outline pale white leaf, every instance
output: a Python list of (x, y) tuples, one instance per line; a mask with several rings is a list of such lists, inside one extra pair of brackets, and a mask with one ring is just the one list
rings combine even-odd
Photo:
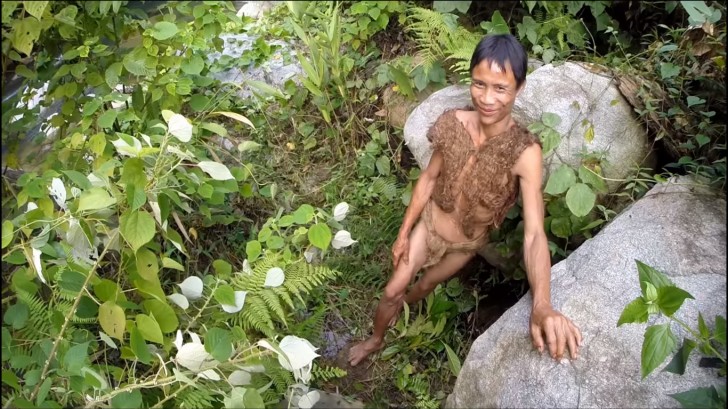
[(249, 385), (251, 381), (251, 375), (249, 372), (242, 370), (234, 370), (228, 378), (229, 383), (234, 386), (240, 386)]
[(176, 337), (174, 341), (174, 344), (178, 350), (182, 347), (183, 343), (183, 336), (182, 331), (178, 329), (176, 333)]
[(87, 177), (88, 179), (91, 183), (93, 187), (104, 187), (106, 186), (106, 182), (95, 174), (94, 173), (90, 173)]
[(333, 213), (334, 220), (338, 221), (342, 221), (346, 216), (348, 213), (349, 209), (349, 205), (345, 202), (341, 202), (335, 206)]
[(178, 139), (182, 142), (190, 142), (192, 135), (192, 126), (190, 122), (183, 116), (179, 114), (174, 114), (168, 121), (169, 132)]
[(188, 335), (189, 334), (191, 338), (193, 343), (202, 344), (201, 340), (198, 334), (195, 333), (191, 331), (188, 331)]
[(40, 280), (45, 284), (47, 284), (47, 282), (42, 273), (42, 266), (40, 256), (41, 258), (41, 251), (38, 249), (33, 248), (32, 251), (32, 257), (33, 265)]
[(178, 293), (174, 293), (166, 297), (168, 298), (168, 299), (178, 306), (184, 310), (185, 310), (189, 307), (189, 303), (188, 298), (183, 295)]
[(64, 210), (66, 209), (66, 204), (65, 204), (67, 197), (65, 186), (61, 179), (57, 178), (53, 178), (50, 185), (49, 190), (50, 193), (53, 197), (58, 206)]
[(307, 385), (311, 379), (312, 363), (299, 369), (292, 370), (292, 373), (295, 379)]
[(243, 264), (243, 272), (244, 272), (249, 275), (250, 275), (254, 272), (253, 271), (248, 260), (246, 259), (244, 259)]
[(27, 208), (26, 213), (29, 212), (38, 208), (37, 204), (31, 201), (27, 203)]
[(320, 397), (320, 393), (316, 390), (312, 390), (305, 394), (306, 395), (301, 396), (298, 402), (298, 407), (301, 409), (310, 409), (319, 401)]
[(195, 387), (197, 386), (195, 382), (184, 374), (184, 373), (180, 371), (176, 368), (172, 368), (176, 380), (180, 382), (183, 382), (190, 385), (191, 386)]
[(124, 155), (132, 157), (138, 156), (142, 148), (141, 142), (137, 139), (133, 137), (129, 137), (132, 139), (133, 146), (128, 144), (124, 139), (120, 138), (111, 142), (115, 147), (120, 155)]
[(217, 363), (205, 349), (204, 344), (192, 342), (193, 343), (186, 343), (179, 348), (175, 358), (176, 362), (180, 365), (196, 373), (201, 371), (207, 367), (213, 366)]
[(201, 297), (203, 289), (203, 282), (199, 277), (195, 276), (190, 276), (182, 282), (179, 286), (181, 290), (183, 295), (189, 300), (195, 300)]
[(209, 369), (199, 373), (197, 376), (203, 379), (206, 379), (215, 381), (219, 381), (221, 378), (219, 374), (214, 370), (213, 369)]
[(318, 247), (312, 246), (310, 247), (304, 251), (304, 256), (307, 262), (310, 263), (314, 261), (316, 257), (320, 255), (321, 251), (317, 248)]
[(147, 135), (142, 133), (141, 136), (142, 138), (149, 147), (153, 147), (150, 137)]
[(161, 210), (159, 205), (157, 201), (150, 201), (148, 202), (152, 210), (155, 219), (160, 225), (163, 223), (161, 219)]
[(277, 287), (281, 285), (284, 281), (285, 277), (284, 272), (281, 268), (277, 267), (272, 267), (274, 268), (269, 269), (266, 275), (264, 286), (267, 287)]
[(332, 240), (331, 245), (334, 249), (340, 249), (352, 245), (358, 241), (352, 239), (351, 234), (345, 230), (341, 230), (337, 232)]
[(77, 198), (81, 195), (82, 191), (78, 188), (74, 186), (75, 187), (71, 187), (71, 193), (73, 197), (73, 198)]
[(224, 111), (214, 111), (216, 112), (212, 112), (212, 114), (220, 114), (243, 123), (249, 126), (254, 129), (256, 129), (254, 125), (249, 119), (242, 115), (234, 112)]
[(165, 122), (169, 123), (170, 119), (176, 114), (173, 111), (169, 110), (162, 110), (161, 113)]
[(234, 177), (229, 170), (225, 165), (217, 162), (211, 161), (202, 161), (197, 164), (203, 171), (210, 175), (213, 179), (222, 181), (227, 180), (234, 180)]
[(235, 291), (235, 305), (220, 304), (223, 310), (228, 313), (234, 313), (238, 312), (242, 309), (244, 304), (247, 291)]
[(279, 364), (286, 369), (291, 371), (301, 369), (311, 364), (314, 359), (320, 355), (315, 353), (316, 349), (308, 340), (292, 335), (288, 335), (281, 340), (279, 347), (285, 355), (285, 357), (279, 355)]
[(118, 347), (114, 341), (107, 334), (102, 331), (99, 331), (99, 335), (101, 340), (105, 342), (108, 346), (114, 349), (118, 349)]
[(248, 365), (238, 366), (240, 369), (250, 373), (263, 373), (266, 371), (264, 366), (260, 364), (254, 364), (252, 365)]

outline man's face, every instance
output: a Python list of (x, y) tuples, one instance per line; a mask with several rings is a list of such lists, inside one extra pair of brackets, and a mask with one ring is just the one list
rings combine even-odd
[(523, 85), (519, 88), (516, 87), (516, 81), (510, 65), (506, 65), (505, 70), (502, 70), (496, 65), (487, 60), (483, 60), (477, 65), (473, 69), (471, 78), (472, 82), (470, 87), (473, 106), (479, 114), (480, 120), (483, 125), (492, 125), (508, 118), (511, 113), (514, 102)]

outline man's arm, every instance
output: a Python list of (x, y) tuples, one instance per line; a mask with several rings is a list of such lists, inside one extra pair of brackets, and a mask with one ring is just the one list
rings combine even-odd
[(550, 354), (556, 359), (561, 359), (567, 344), (574, 360), (578, 354), (578, 346), (581, 342), (581, 334), (577, 327), (567, 318), (552, 308), (550, 297), (550, 273), (551, 263), (547, 239), (544, 229), (544, 207), (541, 189), (542, 177), (542, 154), (540, 146), (534, 144), (523, 151), (516, 164), (514, 170), (519, 179), (523, 204), (524, 236), (524, 260), (533, 299), (531, 322), (531, 333), (534, 345), (542, 353), (544, 348), (544, 335)]
[(411, 200), (406, 212), (396, 241), (393, 247), (393, 263), (396, 268), (401, 258), (407, 264), (408, 262), (409, 243), (408, 245), (409, 234), (419, 218), (426, 204), (430, 199), (438, 176), (441, 170), (443, 161), (443, 156), (439, 150), (435, 150), (426, 168), (421, 174), (413, 190)]

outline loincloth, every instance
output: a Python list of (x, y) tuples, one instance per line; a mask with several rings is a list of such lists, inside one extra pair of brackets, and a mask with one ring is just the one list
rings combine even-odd
[(432, 218), (432, 209), (431, 211), (432, 202), (428, 201), (423, 210), (422, 217), (428, 233), (426, 241), (428, 249), (428, 255), (423, 268), (427, 268), (439, 263), (446, 254), (456, 252), (470, 253), (478, 250), (483, 247), (487, 240), (487, 232), (485, 232), (478, 237), (472, 240), (461, 242), (452, 242), (444, 238), (437, 233)]

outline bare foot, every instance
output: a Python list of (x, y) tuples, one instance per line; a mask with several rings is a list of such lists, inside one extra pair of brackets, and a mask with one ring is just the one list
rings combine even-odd
[(370, 354), (377, 351), (382, 348), (383, 344), (383, 340), (378, 340), (370, 336), (368, 339), (355, 345), (350, 349), (349, 354), (349, 362), (352, 367), (357, 365)]

